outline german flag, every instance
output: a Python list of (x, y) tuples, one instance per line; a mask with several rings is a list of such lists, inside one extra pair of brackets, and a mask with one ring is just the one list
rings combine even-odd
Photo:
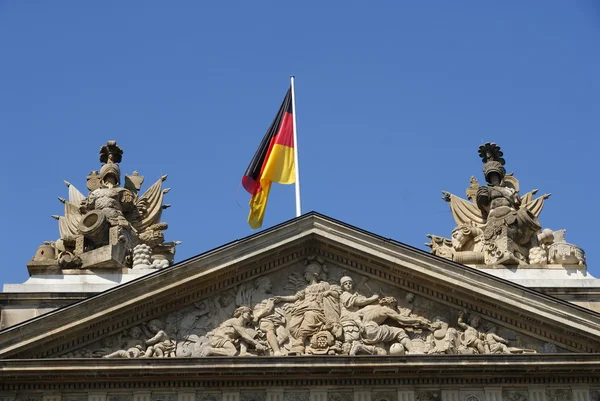
[(242, 185), (252, 196), (249, 203), (250, 209), (248, 220), (249, 225), (254, 229), (261, 228), (270, 189), (271, 183), (291, 184), (295, 182), (294, 139), (293, 130), (292, 97), (290, 88), (287, 92), (282, 104), (275, 118), (261, 142), (242, 179)]

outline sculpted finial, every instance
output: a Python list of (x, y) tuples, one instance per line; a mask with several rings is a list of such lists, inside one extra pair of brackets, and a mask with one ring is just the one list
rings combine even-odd
[[(542, 265), (553, 263), (586, 265), (583, 251), (574, 245), (568, 244), (558, 235), (553, 236), (554, 240), (549, 240), (548, 232), (543, 230), (538, 218), (546, 200), (551, 194), (546, 194), (534, 199), (537, 189), (531, 191), (522, 196), (519, 195), (519, 181), (512, 174), (506, 174), (504, 154), (496, 143), (486, 143), (478, 148), (478, 152), (484, 165), (483, 170), (486, 185), (480, 185), (475, 177), (471, 177), (466, 193), (468, 201), (443, 190), (443, 200), (449, 203), (454, 218), (457, 225), (453, 231), (451, 240), (441, 237), (430, 235), (431, 242), (425, 245), (432, 247), (432, 253), (466, 264), (477, 265), (524, 265), (531, 264)], [(565, 255), (560, 261), (552, 256), (561, 253)]]
[[(51, 216), (59, 221), (60, 238), (56, 242), (55, 261), (45, 257), (43, 261), (34, 259), (33, 264), (39, 262), (50, 268), (58, 268), (64, 269), (97, 267), (106, 268), (132, 267), (134, 261), (144, 261), (143, 265), (135, 267), (158, 268), (167, 266), (172, 263), (176, 242), (164, 243), (164, 231), (168, 226), (160, 221), (162, 210), (171, 205), (163, 205), (163, 197), (167, 192), (161, 186), (167, 175), (161, 176), (142, 196), (137, 195), (145, 179), (137, 171), (125, 176), (125, 185), (121, 187), (121, 174), (119, 164), (122, 160), (123, 151), (116, 141), (111, 140), (100, 148), (100, 162), (103, 163), (99, 171), (93, 170), (87, 175), (87, 186), (90, 192), (87, 197), (80, 192), (68, 181), (63, 181), (69, 190), (69, 199), (58, 197), (65, 209), (64, 216)], [(101, 248), (106, 251), (93, 254), (89, 252)]]
[(503, 157), (503, 153), (498, 145), (494, 143), (486, 143), (480, 146), (478, 151), (483, 163), (486, 163), (491, 161), (495, 161), (501, 164), (501, 165), (505, 165), (505, 161)]
[(122, 160), (123, 151), (121, 147), (117, 145), (117, 142), (113, 140), (109, 140), (106, 145), (101, 146), (100, 151), (100, 163), (120, 163)]

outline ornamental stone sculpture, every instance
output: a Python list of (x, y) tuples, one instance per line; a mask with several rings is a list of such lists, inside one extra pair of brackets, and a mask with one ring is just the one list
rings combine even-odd
[[(350, 355), (356, 355), (360, 353), (383, 355), (387, 354), (385, 346), (391, 344), (396, 345), (394, 354), (403, 354), (412, 352), (412, 342), (403, 327), (417, 327), (421, 326), (428, 327), (429, 320), (419, 317), (407, 317), (400, 314), (397, 307), (397, 300), (393, 297), (384, 297), (378, 300), (378, 304), (365, 306), (356, 312), (360, 318), (361, 336), (361, 340), (354, 342), (350, 351)], [(383, 324), (387, 321), (395, 321), (396, 325)]]
[[(346, 271), (328, 266), (318, 257), (308, 257), (303, 265), (299, 264), (287, 271), (278, 272), (276, 276), (262, 276), (165, 315), (154, 318), (146, 323), (138, 322), (83, 349), (70, 353), (64, 357), (144, 358), (189, 357), (318, 355), (322, 356), (349, 355), (495, 354), (549, 352), (547, 344), (483, 320), (479, 315), (430, 301), (405, 290), (389, 287), (368, 277), (351, 275)], [(400, 307), (395, 300), (406, 300), (411, 308)], [(553, 352), (563, 352), (555, 348)]]
[(221, 356), (248, 355), (253, 355), (248, 351), (251, 346), (258, 352), (262, 352), (265, 348), (259, 341), (255, 340), (252, 332), (246, 328), (253, 321), (252, 308), (245, 306), (241, 306), (234, 311), (233, 317), (220, 324), (212, 336), (211, 347), (206, 349), (202, 356), (217, 355)]
[(122, 159), (123, 151), (116, 141), (109, 141), (100, 148), (100, 171), (91, 171), (87, 178), (88, 197), (86, 197), (70, 183), (65, 181), (69, 191), (69, 199), (58, 198), (64, 205), (64, 216), (51, 216), (58, 220), (60, 237), (57, 241), (44, 243), (28, 266), (30, 272), (49, 271), (59, 269), (65, 271), (78, 268), (162, 268), (173, 262), (175, 247), (179, 242), (164, 243), (164, 231), (169, 227), (160, 221), (162, 210), (170, 206), (162, 203), (164, 196), (170, 188), (162, 189), (162, 183), (167, 179), (166, 175), (161, 177), (141, 197), (138, 193), (145, 178), (136, 171), (131, 175), (125, 175), (125, 185), (121, 186), (121, 173), (119, 165)]
[(566, 242), (564, 238), (564, 230), (543, 229), (538, 219), (549, 193), (534, 199), (537, 190), (533, 190), (522, 196), (519, 195), (519, 181), (511, 174), (506, 174), (504, 154), (496, 143), (487, 143), (479, 147), (479, 154), (484, 164), (483, 171), (486, 185), (480, 185), (475, 177), (471, 177), (470, 184), (466, 191), (468, 201), (445, 191), (443, 199), (448, 202), (457, 226), (453, 230), (449, 239), (433, 235), (427, 235), (432, 240), (427, 244), (434, 254), (461, 263), (471, 265), (537, 265), (556, 264), (585, 266), (585, 256), (582, 249)]
[(459, 345), (459, 332), (454, 328), (450, 327), (446, 319), (442, 316), (437, 316), (432, 319), (431, 328), (431, 333), (427, 340), (426, 352), (429, 354), (454, 354), (458, 353)]
[(332, 329), (334, 325), (340, 326), (340, 304), (339, 300), (341, 291), (339, 287), (330, 285), (327, 281), (327, 272), (326, 267), (320, 259), (310, 258), (306, 260), (306, 266), (304, 270), (304, 279), (308, 284), (294, 295), (288, 296), (274, 296), (275, 303), (293, 303), (286, 309), (289, 316), (289, 331), (295, 339), (290, 354), (303, 354), (310, 337), (325, 327)]

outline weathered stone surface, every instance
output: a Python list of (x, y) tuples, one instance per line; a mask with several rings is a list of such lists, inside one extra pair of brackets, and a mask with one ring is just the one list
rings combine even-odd
[(111, 335), (90, 346), (67, 353), (63, 357), (91, 357), (120, 358), (236, 356), (335, 355), (477, 354), (503, 354), (548, 352), (546, 343), (482, 320), (477, 313), (451, 308), (394, 287), (381, 281), (358, 275), (325, 263), (320, 257), (307, 257), (303, 266), (280, 270), (270, 276), (263, 276), (168, 314)]
[(309, 401), (309, 392), (305, 391), (304, 392), (292, 391), (285, 391), (284, 394), (284, 401)]
[(530, 265), (543, 266), (554, 264), (585, 267), (585, 255), (582, 249), (565, 241), (564, 234), (565, 230), (542, 229), (538, 217), (549, 194), (534, 198), (538, 190), (532, 190), (523, 196), (519, 195), (519, 182), (513, 175), (507, 175), (504, 167), (505, 161), (500, 147), (493, 143), (487, 143), (479, 147), (479, 153), (484, 163), (483, 171), (487, 186), (480, 185), (475, 177), (471, 177), (470, 184), (466, 191), (468, 201), (445, 191), (443, 199), (448, 202), (457, 225), (453, 231), (451, 239), (428, 234), (431, 241), (427, 244), (434, 254), (471, 266), (501, 266), (512, 265), (517, 266)]
[[(164, 243), (164, 232), (168, 224), (160, 222), (162, 210), (170, 205), (163, 205), (163, 197), (170, 189), (162, 189), (163, 176), (142, 195), (138, 193), (144, 180), (137, 172), (125, 176), (125, 185), (121, 187), (121, 174), (119, 165), (123, 151), (113, 140), (100, 148), (100, 160), (103, 164), (99, 171), (93, 171), (88, 175), (87, 182), (89, 193), (86, 197), (71, 184), (65, 181), (69, 191), (69, 200), (58, 197), (65, 208), (64, 216), (52, 216), (59, 221), (60, 238), (54, 242), (46, 242), (39, 247), (32, 261), (28, 263), (30, 274), (68, 272), (75, 269), (88, 269), (97, 268), (112, 269), (131, 268), (136, 261), (137, 267), (148, 268), (164, 268), (173, 262), (174, 250), (178, 242)], [(140, 251), (146, 256), (143, 264), (140, 258)]]
[[(339, 355), (400, 354), (411, 355), (512, 352), (551, 352), (546, 343), (554, 344), (557, 352), (600, 350), (600, 318), (566, 303), (542, 295), (453, 262), (431, 257), (425, 252), (388, 241), (316, 214), (310, 214), (266, 233), (208, 253), (165, 270), (159, 270), (120, 287), (22, 324), (17, 330), (0, 332), (0, 357), (100, 357), (113, 354), (119, 358), (152, 357), (190, 357), (206, 355), (255, 355), (270, 356), (287, 355), (309, 354), (312, 358)], [(252, 313), (234, 316), (234, 310), (246, 306)], [(475, 315), (480, 317), (479, 325), (472, 322)], [(238, 318), (235, 326), (225, 322)], [(135, 336), (130, 330), (137, 327)]]
[(373, 400), (371, 401), (397, 401), (397, 391), (392, 391), (386, 390), (388, 391), (382, 390), (384, 391), (373, 391), (371, 399)]

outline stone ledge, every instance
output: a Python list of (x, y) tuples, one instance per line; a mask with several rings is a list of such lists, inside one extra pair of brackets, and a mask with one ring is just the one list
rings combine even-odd
[(587, 353), (583, 354), (478, 355), (410, 355), (399, 357), (375, 356), (283, 357), (216, 357), (200, 358), (88, 359), (60, 359), (0, 360), (0, 383), (32, 383), (76, 381), (88, 379), (127, 382), (136, 381), (185, 379), (203, 381), (226, 380), (248, 380), (254, 378), (264, 380), (297, 380), (368, 379), (416, 379), (425, 377), (462, 378), (474, 379), (478, 378), (527, 379), (554, 378), (569, 382), (580, 382), (583, 377), (587, 382), (600, 380), (600, 355)]
[(88, 294), (100, 292), (107, 290), (121, 284), (129, 282), (138, 278), (157, 271), (157, 269), (93, 269), (71, 270), (63, 272), (47, 274), (43, 273), (32, 275), (24, 284), (4, 284), (3, 293), (59, 293), (64, 292), (75, 293), (79, 292)]

